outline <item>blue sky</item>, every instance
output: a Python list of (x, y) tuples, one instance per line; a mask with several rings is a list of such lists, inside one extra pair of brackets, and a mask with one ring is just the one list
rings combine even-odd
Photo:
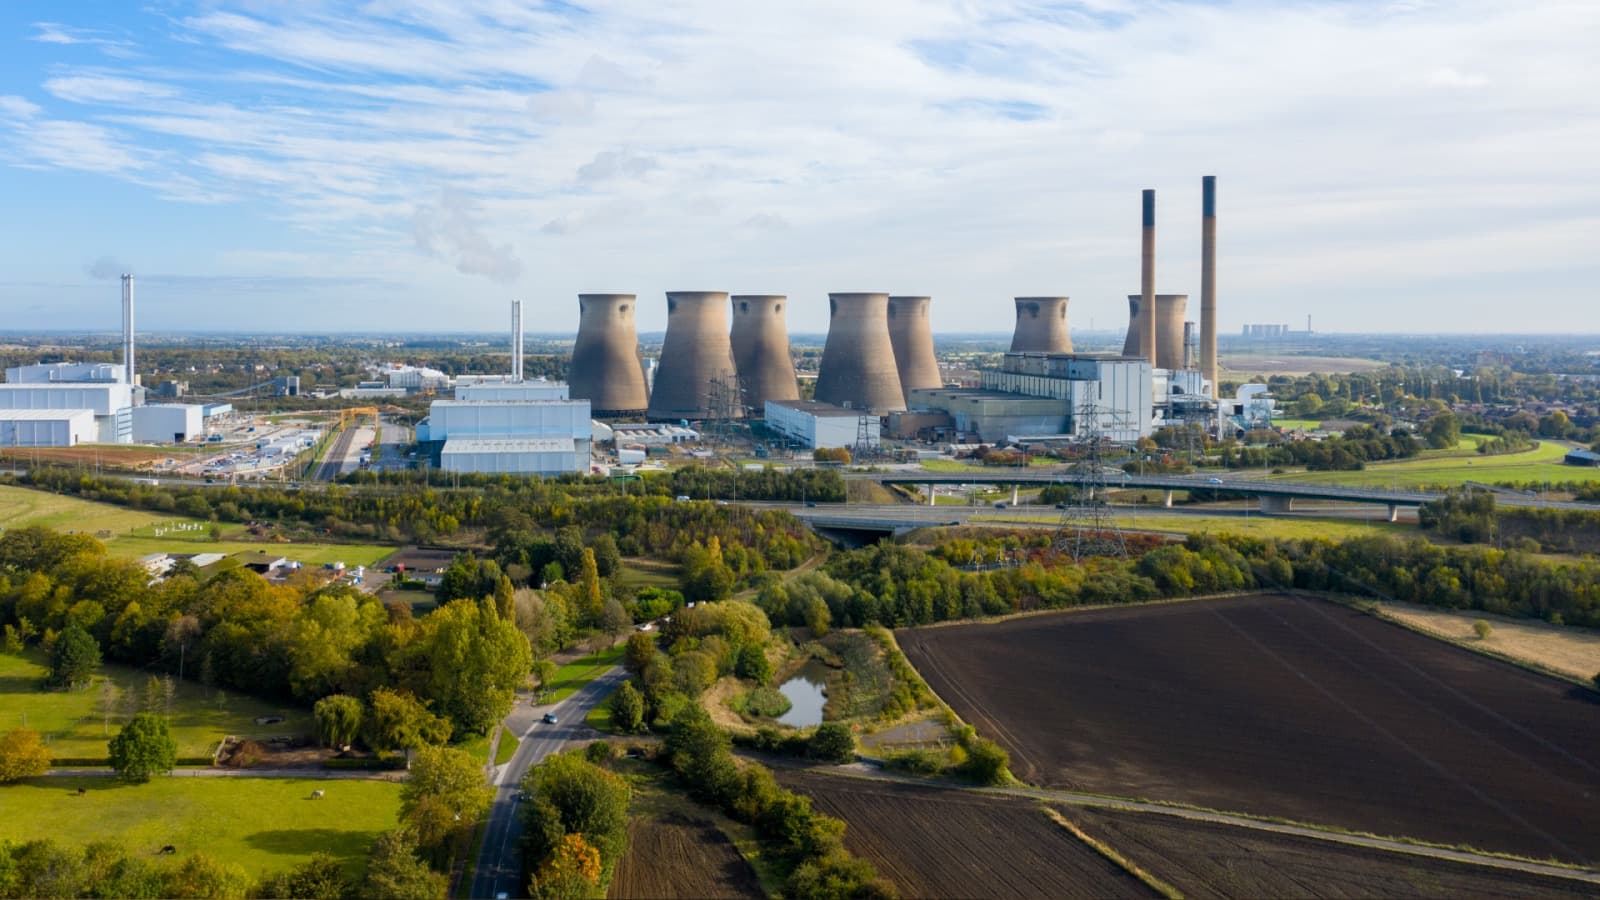
[(1236, 2), (816, 0), (785, 5), (703, 0), (579, 4), (484, 0), (4, 2), (0, 21), (0, 328), (116, 328), (118, 271), (138, 274), (142, 325), (155, 329), (499, 330), (511, 297), (524, 299), (530, 332), (575, 329), (578, 291), (636, 291), (645, 330), (664, 326), (667, 289), (790, 294), (792, 331), (823, 331), (828, 290), (932, 294), (935, 330), (1009, 330), (1011, 295), (1070, 294), (1074, 328), (1120, 326), (1138, 276), (1138, 190), (1158, 189), (1158, 291), (1198, 295), (1199, 176), (1219, 175), (1222, 329), (1262, 320), (1344, 331), (1600, 331), (1600, 55), (1600, 3), (1574, 2)]

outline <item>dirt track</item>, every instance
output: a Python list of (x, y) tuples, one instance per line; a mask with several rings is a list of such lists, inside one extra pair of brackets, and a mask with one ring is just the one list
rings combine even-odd
[(912, 630), (898, 636), (910, 659), (957, 712), (1008, 747), (1018, 776), (1053, 788), (1171, 801), (1572, 862), (1600, 861), (1600, 704), (1593, 693), (1469, 653), (1331, 603), (1272, 595), (1068, 613), (991, 624)]
[(1350, 897), (1471, 897), (1566, 898), (1588, 896), (1585, 884), (1474, 865), (1349, 846), (1312, 839), (1187, 820), (1162, 815), (1094, 810), (1074, 805), (1060, 810), (1095, 838), (1105, 842), (1190, 898), (1233, 897), (1329, 898)]
[(630, 848), (619, 864), (607, 895), (611, 898), (729, 898), (762, 897), (764, 893), (754, 872), (728, 839), (713, 824), (674, 814), (662, 819), (654, 816), (633, 819), (629, 826)]
[(846, 847), (869, 862), (906, 897), (924, 898), (1005, 897), (1052, 898), (1149, 897), (1154, 893), (1051, 821), (1036, 802), (982, 797), (969, 793), (781, 770), (775, 773), (784, 786), (812, 797), (818, 809), (847, 821)]

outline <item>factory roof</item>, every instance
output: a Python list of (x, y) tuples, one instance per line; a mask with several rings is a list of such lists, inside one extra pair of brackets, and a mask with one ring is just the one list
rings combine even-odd
[(94, 410), (81, 408), (73, 409), (6, 409), (0, 408), (0, 420), (17, 421), (46, 421), (69, 420), (84, 415), (93, 416)]
[(546, 438), (452, 438), (445, 441), (442, 453), (533, 452), (571, 452), (576, 448), (573, 439)]
[(578, 404), (588, 405), (588, 400), (560, 399), (474, 400), (442, 399), (433, 401), (431, 405), (449, 407), (501, 407), (524, 406), (570, 406)]
[(858, 419), (865, 415), (871, 416), (870, 410), (857, 408), (847, 408), (830, 403), (812, 400), (769, 400), (767, 405), (774, 405), (810, 414), (817, 417), (830, 417)]

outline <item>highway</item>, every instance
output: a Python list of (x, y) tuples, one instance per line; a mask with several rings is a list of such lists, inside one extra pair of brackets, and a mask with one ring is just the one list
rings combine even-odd
[[(490, 780), (497, 793), (485, 826), (484, 840), (474, 864), (470, 898), (493, 898), (502, 893), (512, 897), (525, 897), (518, 847), (522, 829), (518, 808), (519, 784), (525, 773), (548, 756), (576, 742), (594, 738), (596, 733), (584, 724), (585, 716), (627, 675), (620, 666), (606, 671), (560, 703), (546, 705), (525, 704), (520, 700), (502, 724), (517, 735), (521, 742), (511, 760), (503, 766), (494, 767)], [(542, 723), (543, 714), (554, 712), (558, 724)]]

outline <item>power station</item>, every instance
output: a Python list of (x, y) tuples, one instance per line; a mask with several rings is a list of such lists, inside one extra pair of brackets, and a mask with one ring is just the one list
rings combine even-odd
[(596, 294), (579, 294), (580, 318), (569, 373), (570, 394), (572, 398), (589, 401), (596, 416), (606, 417), (642, 416), (650, 404), (639, 354), (635, 319), (636, 297), (632, 294)]
[(736, 295), (732, 297), (732, 325), (730, 343), (741, 387), (744, 391), (743, 404), (747, 411), (761, 412), (769, 400), (783, 401), (799, 399), (799, 390), (789, 345), (785, 309), (787, 297), (783, 295)]
[(1015, 297), (1016, 319), (1010, 352), (1071, 353), (1072, 347), (1068, 318), (1068, 297), (1030, 297)]
[(898, 376), (905, 400), (909, 402), (910, 393), (913, 389), (942, 387), (944, 382), (939, 370), (935, 354), (929, 314), (932, 298), (924, 296), (889, 296), (887, 309), (889, 338), (894, 354)]
[(668, 324), (647, 412), (647, 420), (668, 421), (710, 418), (725, 419), (743, 417), (743, 405), (738, 392), (738, 379), (731, 347), (728, 319), (729, 295), (725, 292), (667, 292)]
[(829, 293), (830, 322), (816, 385), (816, 401), (852, 409), (881, 414), (906, 408), (888, 325), (888, 293)]

